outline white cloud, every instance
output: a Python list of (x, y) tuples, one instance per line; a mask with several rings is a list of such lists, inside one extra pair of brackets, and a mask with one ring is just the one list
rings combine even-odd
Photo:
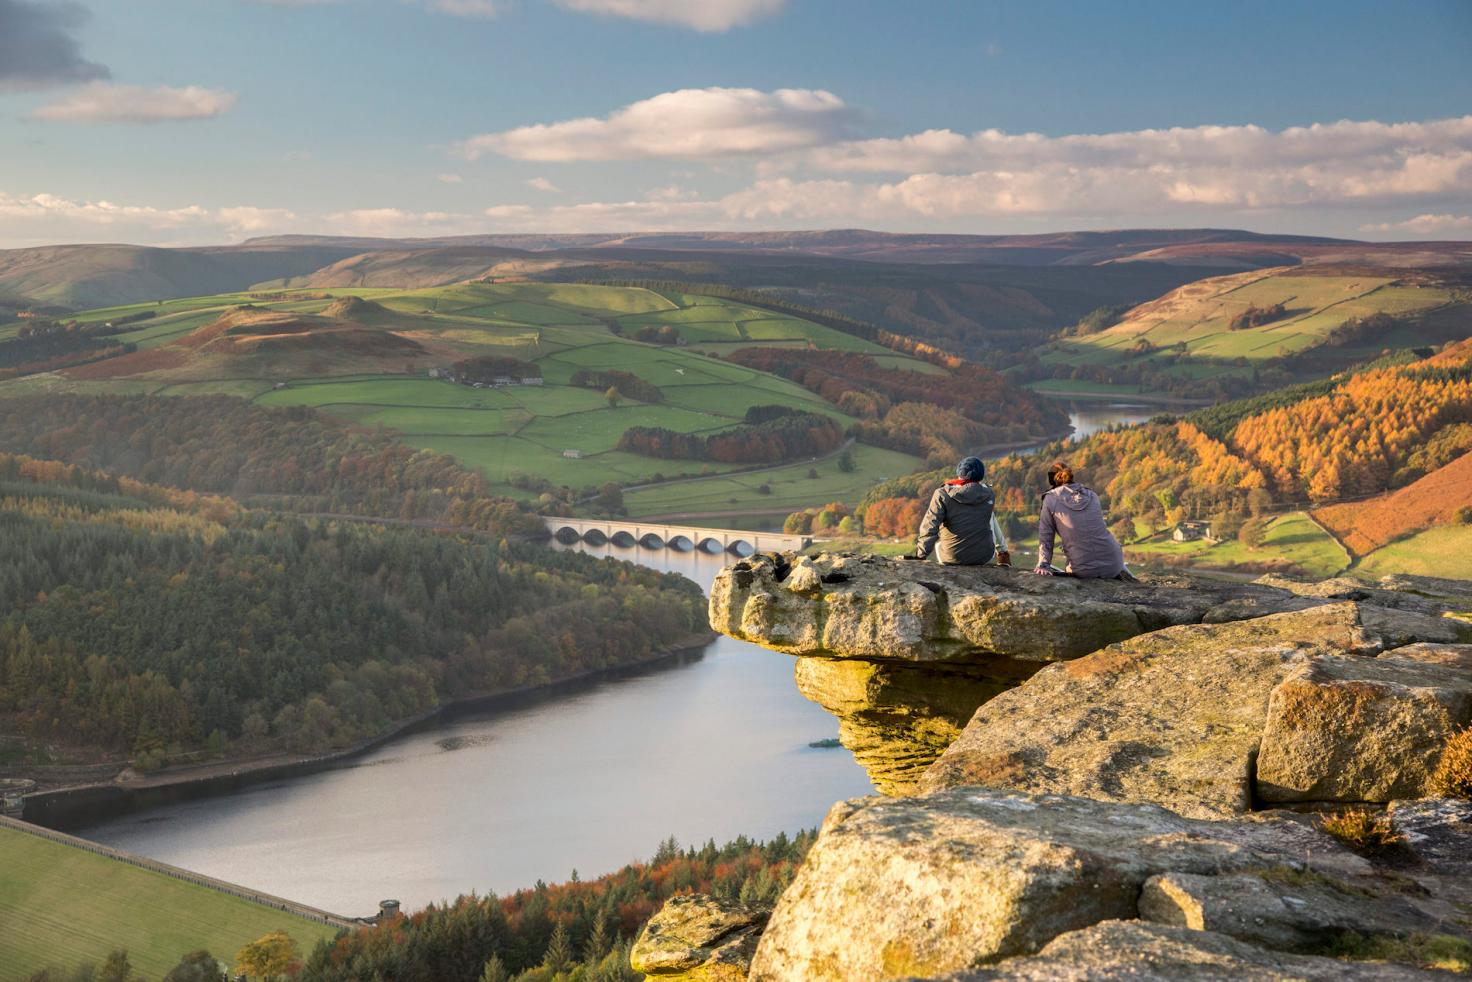
[(196, 205), (164, 210), (151, 206), (121, 205), (106, 200), (90, 201), (76, 201), (45, 193), (28, 196), (15, 196), (0, 191), (0, 218), (17, 221), (49, 220), (90, 225), (112, 225), (122, 223), (137, 223), (153, 228), (172, 228), (205, 220), (209, 217), (209, 211)]
[(765, 92), (751, 88), (715, 88), (674, 90), (632, 104), (602, 118), (589, 117), (548, 124), (538, 124), (475, 137), (462, 144), (463, 152), (472, 159), (491, 153), (520, 160), (554, 162), (656, 158), (713, 158), (734, 155), (771, 154), (830, 143), (844, 136), (854, 115), (837, 96), (824, 90), (786, 89)]
[(1389, 233), (1408, 233), (1419, 236), (1439, 236), (1462, 233), (1472, 233), (1472, 215), (1434, 214), (1426, 213), (1399, 222), (1362, 225), (1362, 231)]
[(195, 204), (176, 207), (118, 203), (107, 200), (78, 200), (51, 194), (17, 195), (0, 191), (0, 223), (6, 243), (17, 245), (64, 241), (138, 241), (145, 242), (174, 241), (181, 236), (194, 241), (218, 241), (229, 237), (291, 230), (298, 227), (298, 216), (289, 209), (241, 205), (211, 209)]
[(354, 234), (388, 236), (409, 235), (425, 232), (436, 233), (442, 232), (447, 224), (464, 218), (460, 215), (439, 211), (418, 212), (394, 207), (356, 209), (328, 214), (323, 218), (332, 231), (343, 232)]
[(443, 183), (453, 185), (459, 184), (463, 182), (463, 177), (455, 173), (444, 173), (437, 175), (437, 180)]
[(550, 193), (558, 193), (561, 189), (556, 186), (552, 181), (544, 177), (538, 177), (530, 178), (525, 182), (527, 186), (535, 190)]
[(298, 216), (288, 209), (278, 208), (265, 208), (249, 206), (235, 206), (218, 209), (215, 214), (216, 219), (230, 230), (237, 233), (258, 233), (272, 231), (280, 231), (294, 224)]
[(777, 13), (785, 6), (785, 0), (555, 0), (560, 6), (579, 11), (686, 27), (703, 32), (722, 32)]
[(149, 123), (198, 119), (216, 117), (232, 108), (237, 98), (234, 93), (193, 86), (178, 88), (163, 86), (151, 87), (94, 83), (74, 90), (57, 101), (38, 108), (32, 114), (33, 118), (51, 121)]
[(461, 17), (486, 18), (497, 16), (500, 11), (500, 4), (495, 0), (429, 0), (428, 7), (433, 10)]

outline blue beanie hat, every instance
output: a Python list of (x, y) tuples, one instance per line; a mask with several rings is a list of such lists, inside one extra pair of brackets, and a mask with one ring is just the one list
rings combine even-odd
[(974, 456), (967, 456), (957, 465), (956, 472), (958, 478), (970, 481), (981, 481), (985, 475), (985, 467), (982, 460)]

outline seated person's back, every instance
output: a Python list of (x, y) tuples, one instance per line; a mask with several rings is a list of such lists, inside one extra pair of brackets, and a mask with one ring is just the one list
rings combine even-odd
[(1042, 496), (1039, 524), (1039, 557), (1037, 573), (1053, 572), (1051, 565), (1055, 534), (1060, 539), (1069, 561), (1068, 574), (1083, 578), (1120, 578), (1126, 570), (1121, 546), (1107, 527), (1097, 493), (1075, 481), (1072, 470), (1066, 463), (1058, 462), (1048, 471), (1051, 489)]
[(994, 534), (994, 495), (992, 489), (982, 482), (985, 472), (984, 464), (977, 457), (967, 457), (957, 466), (957, 479), (948, 482), (933, 493), (919, 530), (914, 558), (926, 559), (934, 549), (940, 562), (949, 565), (983, 565), (991, 562), (1005, 546)]

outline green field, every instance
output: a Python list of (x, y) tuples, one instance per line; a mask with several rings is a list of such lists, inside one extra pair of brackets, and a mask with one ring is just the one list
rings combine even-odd
[[(669, 484), (624, 493), (624, 502), (630, 516), (720, 513), (730, 511), (756, 511), (787, 512), (836, 500), (853, 506), (873, 483), (917, 470), (924, 464), (915, 457), (884, 449), (855, 444), (852, 450), (855, 468), (850, 474), (839, 470), (836, 456), (816, 462), (803, 462), (694, 482)], [(763, 494), (757, 490), (765, 484), (771, 493)], [(817, 479), (808, 477), (809, 469), (817, 471)], [(724, 524), (713, 519), (711, 524)]]
[(1472, 580), (1472, 526), (1457, 525), (1431, 528), (1388, 544), (1360, 560), (1351, 571), (1358, 575), (1373, 578), (1398, 573), (1402, 573)]
[(112, 948), (125, 948), (135, 969), (155, 980), (172, 968), (186, 952), (204, 947), (220, 960), (231, 960), (239, 947), (273, 930), (285, 930), (307, 954), (318, 940), (336, 936), (334, 928), (149, 870), (13, 829), (0, 828), (0, 979), (22, 979), (49, 964), (69, 969), (84, 961), (102, 962)]
[(1214, 544), (1203, 541), (1179, 543), (1170, 540), (1167, 532), (1146, 541), (1127, 546), (1127, 552), (1135, 559), (1189, 558), (1192, 562), (1206, 567), (1229, 568), (1242, 564), (1268, 563), (1279, 559), (1289, 562), (1315, 577), (1328, 577), (1344, 570), (1351, 558), (1334, 539), (1317, 526), (1304, 512), (1292, 512), (1274, 518), (1268, 527), (1264, 544), (1255, 551), (1234, 540)]
[[(105, 377), (78, 379), (56, 374), (0, 382), (0, 396), (49, 391), (239, 396), (269, 407), (306, 406), (362, 425), (396, 430), (409, 445), (452, 454), (512, 494), (511, 482), (524, 476), (580, 488), (682, 477), (706, 479), (674, 486), (667, 496), (637, 491), (633, 507), (661, 509), (676, 498), (719, 510), (750, 504), (775, 511), (853, 497), (868, 483), (916, 468), (917, 459), (858, 447), (864, 465), (853, 475), (840, 475), (830, 463), (817, 481), (806, 480), (806, 463), (794, 471), (778, 467), (728, 480), (720, 477), (742, 465), (646, 458), (615, 450), (622, 432), (635, 425), (707, 434), (737, 425), (752, 406), (776, 404), (829, 415), (845, 426), (854, 421), (812, 393), (786, 380), (722, 360), (719, 355), (747, 345), (773, 343), (868, 353), (892, 367), (932, 373), (940, 369), (838, 331), (790, 316), (718, 298), (586, 284), (470, 283), (420, 290), (345, 289), (227, 294), (94, 310), (78, 316), (88, 323), (151, 312), (121, 336), (149, 353), (145, 366)], [(255, 349), (241, 356), (177, 344), (181, 339), (244, 303), (275, 312), (319, 315), (339, 296), (359, 296), (381, 306), (363, 313), (367, 330), (384, 329), (414, 340), (421, 350), (374, 359), (327, 350)], [(508, 355), (538, 364), (543, 385), (472, 388), (429, 377), (429, 369), (484, 354)], [(610, 407), (603, 391), (570, 385), (574, 373), (585, 369), (626, 371), (662, 389), (660, 402), (646, 405), (627, 398)], [(672, 325), (687, 344), (657, 345), (633, 340), (640, 327)], [(774, 490), (770, 499), (753, 502), (754, 489), (765, 482)]]

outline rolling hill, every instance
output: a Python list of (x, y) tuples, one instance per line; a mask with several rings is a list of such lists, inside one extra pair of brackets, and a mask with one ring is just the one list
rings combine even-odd
[(1313, 265), (1276, 267), (1201, 279), (1119, 314), (1118, 322), (1094, 333), (1077, 332), (1046, 347), (1035, 375), (1051, 380), (1044, 389), (1066, 390), (1069, 382), (1080, 381), (1119, 386), (1119, 391), (1210, 394), (1211, 382), (1225, 394), (1256, 387), (1263, 369), (1278, 369), (1277, 384), (1327, 375), (1372, 357), (1385, 349), (1436, 345), (1472, 334), (1472, 280), (1462, 270), (1410, 270), (1370, 266)]
[[(1059, 411), (973, 364), (974, 383), (950, 378), (965, 363), (915, 357), (851, 333), (774, 310), (714, 296), (626, 287), (526, 282), (462, 284), (412, 290), (314, 288), (209, 296), (93, 310), (76, 315), (80, 326), (112, 325), (108, 339), (134, 351), (0, 384), (0, 396), (42, 393), (131, 393), (174, 396), (234, 395), (264, 407), (303, 407), (368, 427), (385, 427), (410, 446), (447, 453), (487, 475), (498, 491), (528, 499), (564, 487), (589, 491), (609, 483), (631, 486), (683, 477), (695, 480), (630, 499), (633, 514), (681, 511), (688, 500), (707, 512), (784, 512), (796, 506), (859, 496), (865, 483), (918, 468), (920, 463), (903, 434), (848, 450), (853, 463), (795, 457), (752, 429), (780, 406), (794, 428), (824, 418), (847, 430), (864, 411), (879, 434), (887, 407), (948, 386), (997, 396), (948, 414), (960, 439), (999, 443), (1058, 433), (1065, 423)], [(750, 351), (794, 351), (823, 363), (831, 355), (853, 379), (843, 390), (877, 386), (885, 393), (842, 408), (814, 388), (732, 360)], [(645, 445), (695, 447), (661, 455)], [(502, 365), (478, 376), (463, 365)], [(627, 435), (644, 433), (637, 453)], [(490, 384), (503, 373), (512, 384)]]
[(63, 245), (0, 251), (0, 295), (22, 297), (34, 303), (80, 309), (244, 289), (254, 282), (313, 271), (358, 251), (341, 245), (319, 244), (284, 247), (266, 244), (188, 249), (159, 248), (117, 244), (96, 245)]

